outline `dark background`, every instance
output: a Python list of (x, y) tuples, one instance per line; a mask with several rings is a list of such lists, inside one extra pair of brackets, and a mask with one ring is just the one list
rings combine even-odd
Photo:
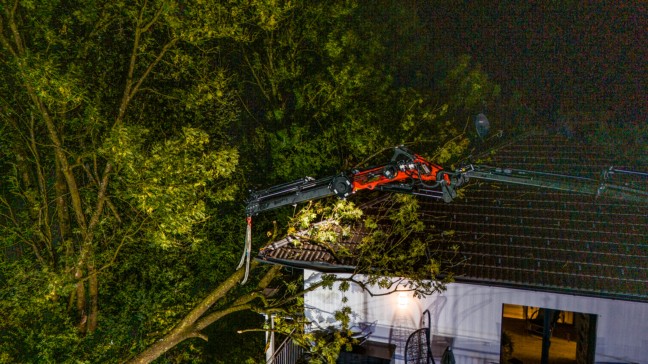
[(434, 2), (418, 1), (419, 17), (432, 35), (430, 49), (436, 50), (443, 49), (452, 54), (469, 53), (501, 87), (504, 94), (519, 90), (524, 94), (523, 102), (538, 112), (551, 113), (557, 110), (571, 110), (601, 112), (620, 122), (646, 123), (648, 100), (646, 96), (646, 75), (648, 16), (648, 1), (599, 1), (593, 2), (567, 1), (540, 1), (536, 2), (504, 1), (469, 1), (465, 2), (452, 1)]

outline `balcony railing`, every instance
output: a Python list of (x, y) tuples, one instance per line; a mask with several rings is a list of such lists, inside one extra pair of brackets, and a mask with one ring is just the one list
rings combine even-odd
[(273, 355), (265, 364), (295, 364), (299, 358), (303, 355), (304, 349), (293, 342), (291, 335), (288, 335), (275, 351)]

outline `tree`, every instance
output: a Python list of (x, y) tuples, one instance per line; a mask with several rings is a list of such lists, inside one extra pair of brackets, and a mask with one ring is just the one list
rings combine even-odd
[[(167, 0), (129, 4), (122, 2), (49, 1), (41, 4), (16, 1), (0, 4), (0, 34), (2, 81), (0, 88), (2, 159), (1, 227), (4, 245), (15, 252), (13, 257), (3, 259), (4, 295), (15, 287), (22, 288), (3, 303), (3, 311), (12, 319), (3, 323), (8, 332), (4, 334), (2, 347), (8, 360), (27, 360), (37, 356), (45, 361), (59, 361), (76, 353), (62, 353), (66, 341), (78, 342), (83, 335), (94, 335), (100, 326), (101, 284), (115, 264), (122, 263), (121, 251), (133, 245), (146, 248), (147, 244), (167, 248), (195, 246), (204, 238), (199, 229), (207, 217), (207, 204), (232, 199), (234, 187), (228, 180), (237, 165), (238, 151), (226, 142), (224, 127), (236, 119), (237, 109), (227, 92), (229, 82), (223, 72), (204, 61), (211, 51), (200, 48), (212, 39), (226, 38), (238, 43), (247, 39), (239, 24), (249, 20), (237, 15), (236, 8), (217, 4), (188, 6)], [(41, 330), (21, 322), (54, 313), (52, 326)], [(45, 339), (49, 330), (59, 331), (60, 339)], [(210, 126), (209, 134), (198, 128)], [(70, 329), (72, 322), (81, 336)]]
[[(37, 5), (26, 0), (0, 3), (0, 35), (2, 79), (0, 86), (0, 157), (2, 172), (0, 223), (4, 251), (0, 274), (2, 281), (0, 359), (8, 361), (68, 361), (74, 359), (100, 362), (131, 358), (135, 362), (149, 362), (191, 338), (204, 336), (204, 328), (228, 314), (245, 310), (292, 313), (299, 309), (302, 289), (279, 269), (253, 265), (254, 282), (242, 287), (237, 284), (242, 272), (232, 272), (241, 235), (242, 204), (229, 201), (243, 198), (242, 187), (266, 186), (295, 177), (322, 174), (360, 164), (378, 150), (408, 141), (426, 145), (444, 163), (468, 146), (460, 130), (470, 105), (455, 103), (452, 85), (432, 91), (394, 82), (395, 62), (376, 34), (385, 34), (364, 17), (363, 7), (352, 1), (294, 3), (290, 1), (258, 0), (240, 3), (155, 1), (127, 2), (53, 0)], [(474, 103), (492, 99), (495, 93), (481, 72), (474, 72), (470, 61), (465, 59), (456, 72), (439, 71), (457, 84), (466, 85)], [(286, 210), (276, 216), (280, 235), (288, 224)], [(268, 297), (266, 288), (279, 286), (280, 296)], [(271, 229), (268, 216), (258, 222), (260, 229)]]

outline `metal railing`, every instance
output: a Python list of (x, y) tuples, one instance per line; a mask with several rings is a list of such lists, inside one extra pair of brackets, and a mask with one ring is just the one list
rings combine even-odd
[(300, 357), (304, 354), (304, 349), (293, 342), (291, 335), (288, 335), (275, 351), (273, 356), (265, 364), (295, 364)]

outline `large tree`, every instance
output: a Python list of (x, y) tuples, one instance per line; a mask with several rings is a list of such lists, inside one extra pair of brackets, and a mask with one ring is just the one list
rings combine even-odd
[[(238, 110), (229, 89), (227, 74), (213, 61), (215, 52), (208, 43), (225, 38), (234, 43), (248, 40), (240, 24), (267, 21), (253, 17), (263, 11), (263, 1), (247, 5), (191, 4), (169, 1), (118, 2), (108, 1), (53, 1), (39, 2), (16, 1), (0, 3), (0, 66), (3, 75), (0, 90), (2, 157), (2, 215), (0, 219), (4, 247), (14, 254), (3, 259), (3, 347), (6, 360), (29, 361), (38, 358), (50, 362), (82, 354), (70, 350), (65, 354), (66, 342), (78, 342), (83, 335), (91, 335), (95, 341), (101, 324), (100, 308), (114, 314), (119, 290), (117, 273), (124, 273), (123, 251), (168, 254), (168, 250), (197, 248), (204, 236), (202, 227), (208, 214), (207, 205), (233, 198), (234, 186), (228, 181), (238, 162), (238, 151), (228, 140), (227, 129), (235, 122)], [(145, 288), (130, 284), (123, 288), (131, 295)], [(52, 322), (42, 328), (27, 323)], [(146, 276), (146, 266), (136, 274)]]
[[(288, 312), (299, 307), (299, 287), (279, 269), (252, 264), (252, 282), (240, 287), (243, 270), (234, 271), (236, 249), (243, 235), (243, 204), (229, 201), (242, 198), (244, 188), (271, 184), (293, 178), (353, 167), (379, 149), (407, 142), (417, 142), (442, 162), (465, 149), (464, 117), (497, 95), (497, 91), (466, 57), (437, 68), (436, 79), (422, 75), (409, 85), (403, 75), (417, 58), (417, 50), (397, 57), (392, 50), (398, 40), (374, 21), (388, 19), (403, 26), (398, 36), (411, 35), (418, 29), (407, 6), (379, 4), (361, 6), (351, 1), (293, 3), (289, 1), (258, 0), (246, 2), (112, 1), (46, 1), (38, 4), (19, 0), (0, 3), (0, 108), (0, 158), (2, 173), (0, 228), (2, 232), (0, 360), (9, 361), (110, 361), (119, 358), (148, 363), (193, 337), (205, 338), (205, 328), (227, 315), (238, 311)], [(279, 234), (287, 228), (287, 210), (260, 219), (257, 229), (270, 228), (271, 219), (279, 220)], [(269, 285), (281, 287), (281, 295), (268, 298)]]

